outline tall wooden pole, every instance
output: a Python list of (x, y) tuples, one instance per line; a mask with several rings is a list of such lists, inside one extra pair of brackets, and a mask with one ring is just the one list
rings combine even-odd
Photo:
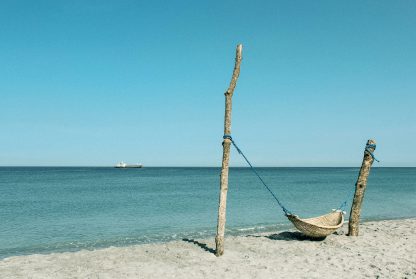
[(348, 236), (358, 236), (359, 230), (359, 223), (361, 211), (362, 204), (367, 183), (367, 179), (369, 175), (370, 169), (374, 161), (374, 157), (370, 154), (374, 152), (376, 145), (376, 141), (371, 139), (367, 141), (366, 148), (363, 159), (362, 164), (356, 184), (355, 192), (351, 208), (349, 222), (349, 227)]
[[(219, 200), (218, 215), (217, 232), (215, 240), (216, 244), (216, 256), (221, 256), (224, 252), (224, 236), (225, 232), (226, 212), (226, 203), (228, 187), (228, 180), (229, 164), (230, 152), (231, 140), (228, 138), (224, 138), (222, 143), (223, 147), (222, 167), (220, 181), (220, 189)], [(240, 72), (240, 66), (242, 58), (242, 45), (238, 44), (236, 49), (236, 53), (235, 64), (233, 72), (231, 81), (229, 87), (225, 93), (225, 108), (224, 131), (224, 135), (231, 135), (231, 122), (232, 102), (232, 98), (233, 94)]]

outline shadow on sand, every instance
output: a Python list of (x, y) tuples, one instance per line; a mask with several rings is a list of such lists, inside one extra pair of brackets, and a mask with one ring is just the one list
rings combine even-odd
[(295, 241), (322, 241), (326, 238), (325, 237), (319, 238), (314, 238), (306, 236), (299, 232), (293, 232), (285, 231), (280, 233), (263, 236), (255, 235), (248, 235), (248, 237), (264, 237), (272, 240)]
[[(246, 237), (252, 237), (259, 238), (263, 237), (267, 238), (271, 240), (290, 241), (322, 241), (326, 238), (325, 237), (321, 238), (314, 238), (306, 236), (299, 232), (295, 232), (286, 231), (276, 234), (272, 234), (263, 236), (261, 235), (246, 235)], [(182, 241), (194, 244), (198, 246), (202, 249), (210, 253), (215, 254), (215, 249), (211, 248), (208, 247), (207, 244), (199, 242), (199, 241), (193, 239), (183, 238)]]
[(183, 238), (182, 241), (187, 242), (194, 244), (198, 246), (204, 250), (213, 254), (215, 254), (215, 249), (209, 248), (207, 245), (207, 244), (199, 242), (193, 239)]

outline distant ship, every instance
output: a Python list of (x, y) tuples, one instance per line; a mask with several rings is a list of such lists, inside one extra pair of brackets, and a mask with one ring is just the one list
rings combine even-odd
[(125, 162), (122, 161), (115, 165), (115, 168), (142, 168), (143, 166), (142, 164), (138, 164), (140, 163), (130, 165), (125, 163)]

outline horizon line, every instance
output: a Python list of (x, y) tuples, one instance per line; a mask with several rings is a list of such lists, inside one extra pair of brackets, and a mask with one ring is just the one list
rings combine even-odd
[[(27, 168), (31, 167), (35, 168), (39, 167), (62, 168), (115, 168), (115, 166), (101, 165), (0, 165), (0, 168), (20, 168), (18, 167)], [(260, 166), (253, 167), (256, 168), (359, 168), (362, 166), (302, 166)], [(164, 166), (152, 165), (150, 166), (144, 166), (141, 168), (221, 168), (221, 166), (188, 166), (184, 165), (172, 166)], [(416, 168), (416, 166), (377, 166), (373, 165), (372, 168)], [(251, 168), (248, 166), (231, 166), (228, 168)]]

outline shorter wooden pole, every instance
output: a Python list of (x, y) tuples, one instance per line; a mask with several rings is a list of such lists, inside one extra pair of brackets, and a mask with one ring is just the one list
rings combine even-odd
[(374, 161), (374, 157), (370, 154), (375, 151), (376, 141), (371, 139), (367, 141), (366, 148), (363, 159), (362, 164), (356, 184), (355, 192), (351, 208), (349, 222), (349, 227), (348, 236), (358, 236), (359, 230), (359, 223), (361, 211), (361, 208), (363, 200), (369, 174), (372, 165)]

